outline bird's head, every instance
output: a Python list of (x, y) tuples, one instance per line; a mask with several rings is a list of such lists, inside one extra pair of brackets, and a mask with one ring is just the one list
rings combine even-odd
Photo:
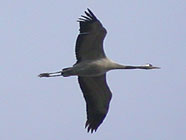
[(148, 63), (144, 65), (144, 68), (147, 69), (160, 69), (160, 67), (156, 67), (151, 64)]

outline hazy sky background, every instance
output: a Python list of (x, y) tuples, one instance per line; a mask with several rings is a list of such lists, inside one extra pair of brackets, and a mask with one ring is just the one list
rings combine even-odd
[[(97, 140), (101, 139), (110, 140), (181, 140), (186, 139), (186, 52), (186, 0), (157, 0), (153, 1), (145, 0), (77, 0), (5, 0), (0, 2), (0, 80), (0, 140), (7, 140)], [(125, 64), (132, 64), (136, 65), (141, 64), (151, 63), (156, 66), (160, 66), (161, 70), (121, 70), (109, 72), (107, 80), (113, 94), (109, 112), (106, 118), (96, 133), (92, 134), (87, 133), (84, 126), (86, 120), (85, 103), (77, 81), (77, 77), (63, 78), (37, 78), (38, 73), (56, 71), (76, 63), (74, 49), (76, 38), (78, 34), (79, 26), (76, 21), (79, 16), (83, 14), (86, 8), (90, 8), (103, 24), (108, 32), (104, 43), (107, 56), (115, 61)]]

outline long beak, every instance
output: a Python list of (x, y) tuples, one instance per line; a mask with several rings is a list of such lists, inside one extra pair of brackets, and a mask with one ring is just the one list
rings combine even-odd
[(59, 72), (47, 73), (42, 73), (38, 75), (40, 78), (43, 77), (53, 77), (62, 76), (61, 71), (57, 71)]
[(152, 69), (160, 69), (160, 67), (156, 67), (152, 66)]

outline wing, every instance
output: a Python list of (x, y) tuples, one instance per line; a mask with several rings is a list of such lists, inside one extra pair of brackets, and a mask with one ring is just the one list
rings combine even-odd
[(112, 94), (106, 82), (106, 74), (104, 74), (104, 75), (96, 77), (78, 77), (78, 80), (86, 102), (87, 114), (87, 120), (85, 126), (85, 128), (88, 127), (88, 133), (91, 129), (91, 134), (94, 130), (95, 132), (99, 126), (103, 121), (107, 113), (109, 108), (109, 104), (112, 96)]
[(76, 53), (77, 63), (81, 61), (88, 60), (90, 60), (105, 57), (105, 54), (103, 48), (103, 41), (106, 35), (106, 30), (102, 25), (101, 23), (92, 12), (88, 9), (88, 12), (85, 11), (86, 16), (81, 16), (81, 18), (79, 18), (80, 28), (80, 33), (76, 41), (76, 46), (75, 51)]

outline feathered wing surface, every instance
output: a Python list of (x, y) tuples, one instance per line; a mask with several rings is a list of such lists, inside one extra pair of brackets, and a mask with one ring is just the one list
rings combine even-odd
[(101, 23), (92, 12), (88, 9), (88, 12), (85, 11), (86, 16), (81, 16), (78, 21), (80, 25), (80, 33), (78, 36), (76, 43), (76, 47), (75, 51), (76, 53), (77, 63), (81, 61), (87, 60), (91, 60), (105, 57), (105, 54), (103, 48), (103, 41), (106, 35), (106, 30), (102, 25)]
[(95, 77), (78, 77), (78, 80), (86, 102), (87, 112), (87, 120), (85, 126), (88, 130), (88, 133), (90, 130), (92, 134), (93, 131), (96, 131), (99, 126), (103, 121), (107, 113), (109, 108), (109, 104), (112, 96), (112, 94), (106, 82), (106, 74), (103, 75)]
[[(78, 76), (78, 80), (86, 102), (87, 112), (87, 120), (85, 126), (88, 130), (88, 132), (91, 131), (91, 132), (96, 131), (99, 126), (103, 121), (108, 111), (109, 105), (111, 98), (112, 95), (110, 90), (106, 82), (106, 74), (103, 75), (94, 77), (84, 77)], [(88, 12), (85, 11), (86, 16), (81, 16), (81, 18), (79, 18), (80, 28), (80, 33), (78, 36), (76, 43), (76, 56), (77, 60), (76, 64), (83, 61), (92, 60), (98, 59), (106, 57), (103, 48), (103, 41), (106, 35), (106, 30), (102, 25), (101, 23), (92, 12), (88, 9)]]

